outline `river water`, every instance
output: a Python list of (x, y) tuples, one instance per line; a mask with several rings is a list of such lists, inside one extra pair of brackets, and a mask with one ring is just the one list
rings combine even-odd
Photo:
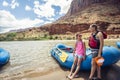
[(10, 62), (6, 65), (0, 69), (0, 80), (2, 79), (6, 79), (11, 80), (16, 79), (27, 76), (36, 76), (37, 74), (42, 75), (46, 74), (52, 71), (54, 71), (59, 68), (59, 67), (58, 63), (57, 65), (54, 59), (50, 56), (50, 52), (51, 48), (57, 44), (58, 43), (71, 43), (71, 41), (56, 41), (52, 40), (54, 41), (16, 41), (4, 42), (0, 42), (0, 47), (3, 48), (9, 52), (11, 57), (10, 58)]
[[(5, 67), (0, 68), (0, 80), (24, 80), (25, 77), (28, 80), (33, 77), (40, 76), (44, 75), (57, 70), (58, 69), (60, 69), (59, 65), (56, 62), (51, 56), (50, 53), (50, 51), (54, 45), (55, 46), (57, 43), (61, 43), (66, 44), (72, 46), (73, 46), (73, 45), (75, 41), (67, 40), (54, 40), (56, 41), (52, 40), (51, 41), (47, 40), (49, 41), (16, 41), (4, 42), (0, 42), (0, 47), (3, 48), (9, 52), (11, 57), (10, 56), (10, 60), (9, 63), (4, 66)], [(118, 61), (117, 66), (118, 64), (117, 69), (116, 66), (109, 69), (111, 70), (108, 70), (114, 72), (115, 75), (119, 73), (120, 73), (120, 71), (118, 73), (118, 70), (120, 70), (120, 61), (119, 63)], [(116, 79), (120, 78), (120, 77), (117, 76)], [(111, 69), (115, 69), (116, 70), (113, 70)], [(109, 73), (108, 71), (107, 73)]]

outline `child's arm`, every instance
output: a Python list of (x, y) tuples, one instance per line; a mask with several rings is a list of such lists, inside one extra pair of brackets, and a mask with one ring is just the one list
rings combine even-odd
[(77, 42), (78, 41), (76, 41), (73, 53), (73, 57), (74, 55), (76, 50)]

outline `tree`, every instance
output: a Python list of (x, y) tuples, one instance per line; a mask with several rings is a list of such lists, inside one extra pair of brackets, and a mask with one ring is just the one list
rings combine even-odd
[(8, 35), (7, 33), (6, 40), (14, 40), (14, 39), (16, 35), (16, 33), (9, 33)]

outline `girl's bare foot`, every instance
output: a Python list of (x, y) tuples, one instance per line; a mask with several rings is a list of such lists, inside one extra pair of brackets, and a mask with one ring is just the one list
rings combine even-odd
[(69, 78), (71, 76), (72, 76), (71, 72), (68, 76), (65, 77)]

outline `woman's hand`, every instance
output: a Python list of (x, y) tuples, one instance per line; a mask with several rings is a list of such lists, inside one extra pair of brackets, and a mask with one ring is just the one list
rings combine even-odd
[(97, 57), (101, 57), (101, 53), (100, 55), (99, 53)]

